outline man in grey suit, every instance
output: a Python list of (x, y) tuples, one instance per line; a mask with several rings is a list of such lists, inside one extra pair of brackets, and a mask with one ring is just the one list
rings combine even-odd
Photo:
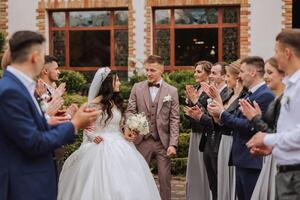
[(141, 136), (129, 137), (128, 132), (124, 133), (128, 140), (135, 142), (137, 148), (149, 164), (154, 157), (156, 159), (158, 167), (158, 173), (160, 189), (160, 195), (163, 200), (171, 200), (171, 163), (170, 158), (175, 155), (178, 142), (179, 132), (179, 124), (180, 120), (179, 113), (179, 103), (177, 89), (162, 80), (162, 76), (164, 69), (161, 57), (153, 55), (150, 55), (145, 62), (145, 67), (147, 75), (147, 80), (136, 84), (133, 86), (129, 100), (128, 107), (126, 113), (127, 117), (135, 113), (145, 113), (149, 122), (150, 132), (147, 136)]

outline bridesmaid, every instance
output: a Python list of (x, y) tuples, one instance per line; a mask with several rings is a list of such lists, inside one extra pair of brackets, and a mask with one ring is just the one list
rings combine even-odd
[[(267, 111), (263, 118), (261, 118), (261, 112), (259, 107), (255, 102), (253, 107), (247, 102), (241, 100), (241, 110), (248, 120), (250, 120), (252, 125), (256, 132), (261, 131), (271, 133), (276, 131), (276, 126), (280, 111), (280, 103), (285, 86), (282, 81), (284, 77), (284, 73), (278, 68), (278, 64), (275, 58), (273, 57), (266, 61), (265, 68), (265, 74), (264, 76), (266, 83), (276, 96), (274, 100), (269, 106)], [(251, 198), (252, 200), (261, 199), (271, 200), (275, 199), (275, 182), (276, 168), (276, 164), (273, 159), (272, 155), (267, 155), (264, 159), (264, 164), (254, 190)], [(266, 154), (269, 152), (258, 152), (261, 154)]]
[[(210, 193), (209, 184), (204, 163), (203, 158), (203, 153), (199, 151), (199, 145), (202, 135), (204, 128), (201, 124), (193, 119), (186, 115), (190, 122), (192, 130), (192, 132), (190, 135), (189, 152), (188, 157), (186, 179), (186, 194), (187, 200), (197, 200), (201, 199), (210, 200)], [(199, 104), (205, 107), (207, 106), (207, 102), (208, 96), (201, 90), (200, 84), (204, 82), (208, 83), (208, 77), (211, 71), (212, 63), (205, 61), (200, 61), (195, 64), (195, 71), (194, 76), (195, 80), (198, 85), (197, 90), (192, 86), (186, 86), (186, 95), (187, 99), (186, 102), (188, 106)]]
[[(234, 167), (230, 163), (230, 158), (232, 142), (233, 141), (232, 134), (233, 133), (231, 129), (223, 125), (221, 132), (222, 135), (219, 148), (218, 157), (218, 174), (218, 200), (235, 200), (235, 180)], [(229, 100), (223, 105), (221, 98), (218, 91), (217, 91), (211, 87), (207, 93), (213, 100), (218, 102), (221, 107), (222, 105), (227, 112), (234, 113), (239, 106), (239, 100), (244, 94), (243, 87), (238, 76), (240, 72), (240, 60), (236, 60), (238, 61), (233, 62), (226, 67), (226, 83), (229, 88), (233, 90), (233, 94)], [(214, 121), (218, 123), (219, 121), (214, 112), (208, 108), (210, 115), (214, 117)]]

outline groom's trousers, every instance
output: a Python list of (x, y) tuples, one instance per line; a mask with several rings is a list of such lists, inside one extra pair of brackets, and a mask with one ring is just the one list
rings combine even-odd
[(167, 151), (166, 150), (163, 146), (160, 140), (156, 140), (151, 136), (145, 139), (144, 139), (138, 144), (136, 146), (139, 151), (143, 156), (148, 164), (150, 164), (151, 160), (154, 159), (156, 160), (158, 169), (158, 177), (160, 189), (160, 195), (162, 199), (163, 200), (171, 200), (171, 163), (170, 159), (167, 155)]

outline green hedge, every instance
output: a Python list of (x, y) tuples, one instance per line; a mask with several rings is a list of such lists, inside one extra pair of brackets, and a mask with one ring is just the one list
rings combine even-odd
[(189, 144), (190, 135), (187, 133), (181, 133), (179, 137), (179, 141), (177, 151), (177, 155), (176, 157), (180, 158), (184, 158), (188, 156), (188, 152)]
[(81, 92), (81, 91), (87, 82), (84, 76), (84, 75), (79, 72), (69, 70), (67, 71), (62, 71), (60, 75), (60, 80), (59, 78), (58, 84), (65, 82), (66, 84), (66, 91), (69, 93), (77, 93)]
[(2, 53), (5, 41), (4, 35), (1, 31), (0, 33), (0, 55)]
[(0, 78), (2, 78), (3, 72), (2, 68), (1, 70), (0, 68)]
[(64, 159), (65, 160), (75, 151), (79, 148), (82, 142), (82, 140), (83, 134), (81, 130), (76, 136), (76, 139), (74, 143), (70, 144), (65, 146), (65, 150)]
[(77, 104), (79, 106), (84, 103), (87, 102), (87, 98), (86, 96), (82, 96), (77, 94), (64, 94), (63, 99), (64, 97), (64, 104), (67, 106), (71, 105), (73, 103)]

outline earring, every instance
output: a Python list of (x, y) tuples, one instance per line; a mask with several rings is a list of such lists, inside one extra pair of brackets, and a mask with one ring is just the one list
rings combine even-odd
[(239, 85), (239, 80), (236, 80), (236, 89)]

